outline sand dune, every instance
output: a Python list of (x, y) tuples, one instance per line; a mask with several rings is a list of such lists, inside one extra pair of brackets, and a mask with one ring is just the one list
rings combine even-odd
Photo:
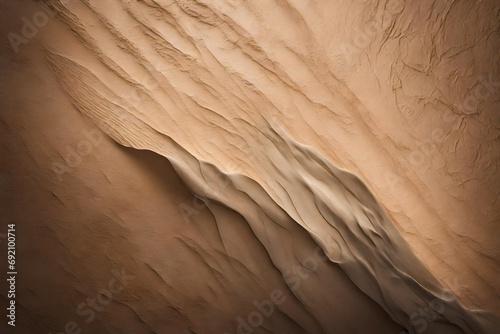
[[(498, 20), (500, 5), (493, 1), (370, 1), (254, 0), (105, 1), (62, 0), (39, 2), (2, 3), (4, 22), (2, 101), (2, 156), (4, 221), (16, 221), (19, 227), (18, 332), (167, 333), (404, 333), (495, 333), (500, 326), (498, 206), (499, 117)], [(121, 282), (121, 288), (113, 290), (111, 282)]]

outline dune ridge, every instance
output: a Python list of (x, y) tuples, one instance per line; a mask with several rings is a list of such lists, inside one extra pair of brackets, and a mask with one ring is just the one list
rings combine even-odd
[[(98, 79), (82, 66), (60, 55), (49, 53), (49, 58), (61, 82), (78, 109), (86, 116), (92, 119), (117, 142), (125, 146), (143, 150), (150, 150), (167, 158), (183, 181), (195, 194), (203, 199), (221, 204), (241, 214), (249, 224), (258, 239), (266, 249), (274, 265), (281, 271), (300, 263), (291, 259), (274, 244), (287, 238), (277, 231), (283, 228), (282, 220), (298, 224), (307, 231), (328, 257), (331, 262), (337, 264), (357, 287), (383, 308), (393, 320), (416, 333), (416, 327), (410, 315), (419, 309), (426, 308), (434, 302), (444, 306), (437, 321), (429, 325), (429, 330), (442, 332), (493, 333), (498, 325), (498, 320), (491, 314), (466, 309), (451, 291), (444, 289), (414, 255), (391, 221), (366, 186), (354, 175), (335, 167), (312, 148), (298, 143), (277, 126), (269, 124), (267, 128), (258, 128), (247, 122), (240, 126), (240, 133), (255, 133), (247, 147), (258, 147), (261, 153), (251, 152), (260, 165), (260, 180), (255, 180), (243, 172), (226, 174), (213, 162), (203, 160), (203, 156), (197, 157), (168, 135), (168, 128), (154, 122), (148, 123), (146, 115), (135, 116), (119, 105), (113, 105), (101, 93), (110, 91), (110, 87), (101, 87)], [(315, 306), (333, 302), (328, 300), (322, 301), (321, 291), (316, 295), (297, 295), (298, 299), (304, 302), (311, 313), (321, 315), (322, 311)], [(82, 80), (77, 87), (71, 81), (75, 76)], [(319, 318), (325, 329), (327, 321)]]

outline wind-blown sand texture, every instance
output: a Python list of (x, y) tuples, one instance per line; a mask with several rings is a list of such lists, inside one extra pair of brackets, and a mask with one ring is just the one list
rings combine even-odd
[[(494, 333), (500, 328), (499, 273), (499, 176), (500, 2), (492, 0), (475, 1), (191, 0), (102, 0), (2, 1), (2, 103), (0, 129), (2, 140), (2, 220), (18, 222), (18, 333), (61, 332), (70, 321), (85, 333), (398, 333)], [(97, 296), (123, 267), (131, 280), (91, 317), (80, 305)], [(42, 10), (48, 23), (36, 26), (37, 34), (13, 46), (11, 32), (23, 36), (23, 16), (31, 23)]]

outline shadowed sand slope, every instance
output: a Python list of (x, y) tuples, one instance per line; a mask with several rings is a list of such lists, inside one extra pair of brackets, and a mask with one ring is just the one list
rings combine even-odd
[[(2, 98), (2, 135), (5, 139), (2, 171), (10, 177), (5, 193), (6, 219), (19, 221), (24, 235), (39, 234), (38, 242), (18, 247), (32, 253), (32, 261), (48, 266), (50, 276), (41, 276), (41, 267), (25, 265), (22, 297), (21, 324), (28, 331), (58, 331), (73, 320), (80, 328), (98, 333), (362, 333), (402, 333), (494, 333), (500, 327), (498, 294), (499, 250), (496, 165), (499, 157), (498, 78), (498, 16), (500, 5), (494, 1), (471, 2), (339, 1), (211, 1), (207, 0), (83, 1), (1, 3), (12, 19), (3, 23), (2, 32), (19, 31), (23, 22), (18, 17), (34, 18), (42, 10), (49, 19), (29, 41), (15, 46), (4, 41), (5, 74), (13, 94)], [(123, 285), (101, 309), (89, 308), (88, 296), (97, 296), (114, 279)], [(58, 287), (67, 297), (48, 301), (42, 309), (40, 286)], [(24, 211), (18, 199), (31, 192), (33, 207)], [(459, 37), (455, 26), (469, 33)]]

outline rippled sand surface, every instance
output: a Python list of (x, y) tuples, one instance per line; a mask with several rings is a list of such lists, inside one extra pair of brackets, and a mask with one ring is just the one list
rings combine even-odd
[[(103, 0), (5, 1), (0, 1), (2, 18), (0, 127), (2, 223), (16, 221), (18, 232), (17, 324), (11, 333), (196, 333), (470, 333), (496, 333), (500, 327), (499, 276), (500, 242), (499, 223), (500, 93), (500, 3), (493, 0), (473, 1), (185, 0)], [(8, 299), (1, 290), (2, 304)]]

